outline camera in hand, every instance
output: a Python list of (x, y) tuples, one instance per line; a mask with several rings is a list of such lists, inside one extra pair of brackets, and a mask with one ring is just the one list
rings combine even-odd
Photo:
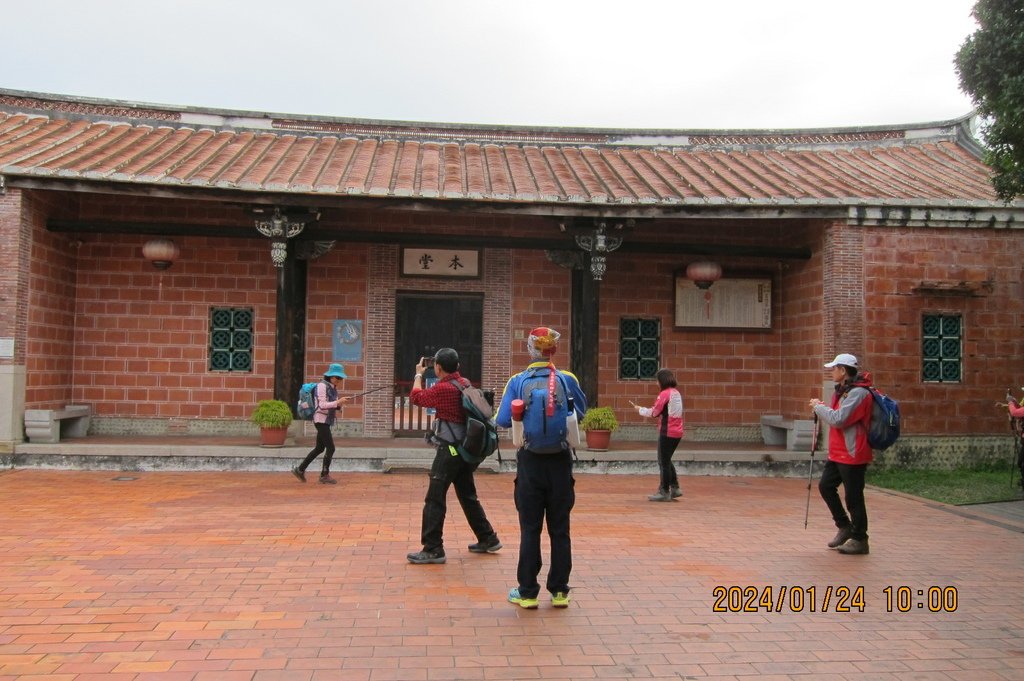
[(433, 367), (435, 361), (433, 357), (422, 357), (421, 360), (421, 365), (426, 368)]

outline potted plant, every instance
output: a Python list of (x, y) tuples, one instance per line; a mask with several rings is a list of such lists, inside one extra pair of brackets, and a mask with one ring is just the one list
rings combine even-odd
[(617, 429), (619, 425), (614, 413), (610, 407), (595, 407), (587, 410), (579, 425), (586, 433), (587, 449), (606, 452), (610, 440), (611, 432)]
[(265, 447), (282, 447), (287, 436), (288, 429), (293, 419), (291, 409), (285, 402), (278, 400), (264, 400), (259, 402), (251, 415), (250, 420), (260, 427), (261, 439), (261, 445)]

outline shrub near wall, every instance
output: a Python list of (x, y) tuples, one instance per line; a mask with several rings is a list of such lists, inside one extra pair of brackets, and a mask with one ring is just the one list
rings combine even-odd
[(1008, 472), (1015, 455), (1013, 437), (1008, 435), (983, 437), (937, 437), (921, 436), (903, 437), (887, 450), (874, 452), (873, 468), (883, 470), (954, 470), (960, 468), (993, 467), (1006, 466)]

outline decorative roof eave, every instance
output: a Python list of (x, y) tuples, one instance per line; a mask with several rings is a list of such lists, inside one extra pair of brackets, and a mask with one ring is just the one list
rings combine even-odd
[(646, 202), (593, 202), (577, 196), (562, 200), (557, 197), (531, 197), (529, 201), (510, 197), (415, 197), (351, 192), (344, 194), (311, 191), (299, 192), (277, 187), (272, 191), (256, 186), (236, 187), (195, 185), (178, 181), (111, 180), (98, 177), (75, 177), (65, 174), (22, 169), (22, 173), (0, 175), (0, 186), (77, 192), (243, 202), (254, 204), (290, 204), (327, 207), (382, 208), (423, 212), (462, 212), (471, 211), (558, 217), (683, 218), (738, 219), (832, 219), (862, 226), (916, 226), (1024, 227), (1024, 200), (1006, 204), (1000, 201), (936, 200), (931, 202), (903, 199), (873, 200), (853, 197), (820, 199), (767, 198), (763, 199), (704, 197)]
[[(246, 128), (246, 113), (36, 96), (0, 90), (0, 172), (11, 186), (42, 187), (76, 191), (310, 205), (353, 205), (435, 211), (478, 210), (556, 215), (614, 215), (626, 217), (714, 216), (823, 217), (849, 219), (851, 207), (860, 208), (853, 221), (886, 220), (888, 207), (921, 208), (1016, 209), (995, 203), (989, 172), (969, 145), (967, 118), (943, 123), (821, 130), (675, 131), (597, 130), (388, 123), (295, 116), (289, 129), (271, 114), (250, 114), (253, 124)], [(927, 215), (912, 219), (931, 224)]]

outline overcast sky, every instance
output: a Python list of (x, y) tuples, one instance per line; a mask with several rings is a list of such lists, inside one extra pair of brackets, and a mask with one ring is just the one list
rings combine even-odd
[(0, 88), (100, 98), (212, 108), (368, 119), (568, 127), (690, 129), (805, 128), (944, 121), (969, 113), (973, 104), (960, 90), (952, 61), (959, 46), (977, 27), (970, 13), (975, 0), (619, 0), (409, 0), (31, 0), (4, 4), (0, 34)]

